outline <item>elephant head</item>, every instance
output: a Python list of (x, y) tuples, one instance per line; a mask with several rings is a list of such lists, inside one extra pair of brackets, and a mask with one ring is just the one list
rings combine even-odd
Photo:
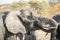
[[(57, 23), (54, 19), (47, 18), (39, 16), (39, 14), (35, 14), (35, 13), (33, 13), (33, 11), (30, 11), (30, 10), (21, 10), (21, 14), (20, 15), (22, 15), (23, 20), (26, 27), (26, 24), (31, 23), (29, 24), (31, 28), (32, 27), (33, 30), (36, 27), (36, 25), (38, 26), (39, 24), (40, 28), (46, 29), (45, 30), (51, 30), (56, 28), (58, 24)], [(37, 27), (38, 29), (39, 27)], [(28, 27), (27, 29), (29, 29)], [(35, 25), (35, 24), (37, 24)], [(30, 24), (31, 24), (31, 25)], [(34, 25), (35, 25), (35, 26)]]
[(41, 17), (37, 19), (39, 20), (37, 22), (39, 26), (46, 30), (52, 30), (57, 28), (58, 23), (53, 19)]

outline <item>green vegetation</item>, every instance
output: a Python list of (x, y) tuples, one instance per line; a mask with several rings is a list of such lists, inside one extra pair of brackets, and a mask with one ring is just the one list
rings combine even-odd
[(48, 13), (49, 9), (50, 6), (48, 2), (44, 0), (41, 2), (40, 2), (36, 0), (31, 0), (28, 2), (24, 2), (24, 0), (22, 0), (17, 3), (13, 3), (12, 6), (14, 9), (20, 9), (22, 7), (31, 6), (29, 7), (36, 9), (34, 10), (38, 10), (38, 13), (42, 14), (41, 13), (45, 14), (43, 13)]
[(20, 5), (17, 3), (13, 3), (11, 6), (15, 9), (17, 10), (20, 9)]

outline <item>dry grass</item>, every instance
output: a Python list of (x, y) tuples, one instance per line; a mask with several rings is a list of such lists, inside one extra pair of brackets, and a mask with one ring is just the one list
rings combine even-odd
[(44, 17), (51, 18), (56, 15), (59, 14), (60, 14), (60, 3), (59, 3), (55, 5), (48, 10), (51, 10), (47, 13), (42, 14), (41, 16)]
[[(45, 17), (52, 18), (54, 15), (59, 14), (60, 14), (60, 3), (57, 4), (53, 6), (49, 9), (50, 11), (46, 13), (45, 12), (40, 16)], [(9, 9), (4, 9), (0, 8), (0, 12), (9, 11), (13, 11)]]
[(0, 12), (4, 12), (6, 10), (1, 8), (0, 7)]

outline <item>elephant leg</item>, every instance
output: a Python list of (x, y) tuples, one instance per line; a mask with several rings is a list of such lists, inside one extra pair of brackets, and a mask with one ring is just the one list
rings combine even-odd
[(17, 39), (20, 40), (25, 40), (25, 35), (21, 33), (20, 33), (18, 34), (17, 35)]
[(17, 40), (17, 36), (16, 35), (11, 33), (7, 31), (6, 30), (5, 36), (5, 40)]
[(34, 34), (34, 31), (33, 31), (28, 34), (26, 34), (25, 39), (26, 40), (36, 40), (36, 38)]
[(23, 35), (20, 33), (18, 33), (17, 36), (17, 40), (23, 40)]
[(35, 31), (32, 31), (30, 35), (31, 39), (32, 40), (36, 40), (35, 34), (34, 36)]
[(32, 36), (27, 34), (26, 33), (25, 40), (33, 40), (31, 39), (32, 37)]
[(22, 40), (22, 37), (19, 35), (12, 35), (6, 38), (8, 39), (5, 40)]
[(25, 40), (25, 35), (23, 35), (23, 40)]
[(56, 33), (57, 35), (56, 30), (53, 30), (52, 34), (51, 32), (51, 40), (57, 40), (56, 35)]

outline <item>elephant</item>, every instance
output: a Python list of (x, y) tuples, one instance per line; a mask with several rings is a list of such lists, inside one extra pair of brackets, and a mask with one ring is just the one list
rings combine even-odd
[[(26, 40), (25, 37), (27, 34), (30, 35), (31, 35), (31, 40), (34, 40), (32, 39), (36, 40), (35, 37), (36, 39), (36, 35), (33, 34), (35, 34), (34, 31), (37, 30), (43, 30), (43, 31), (48, 33), (48, 32), (52, 33), (50, 31), (55, 29), (57, 25), (57, 22), (56, 24), (55, 20), (47, 18), (41, 17), (40, 15), (36, 14), (35, 15), (32, 11), (28, 10), (24, 9), (26, 10), (21, 9), (20, 11), (12, 11), (7, 14), (5, 19), (4, 22), (5, 26), (7, 30), (6, 34), (5, 35), (5, 40)], [(27, 14), (26, 15), (26, 13), (27, 13)], [(36, 15), (37, 15), (37, 16), (36, 17)]]
[[(21, 9), (20, 11), (12, 11), (8, 13), (6, 16), (4, 24), (5, 23), (5, 25), (9, 33), (6, 33), (6, 40), (15, 40), (16, 39), (16, 40), (20, 40), (19, 38), (21, 37), (19, 36), (20, 34), (23, 35), (23, 38), (26, 33), (29, 33), (30, 31), (32, 26), (33, 26), (33, 22), (34, 20), (31, 18), (32, 17), (32, 12), (28, 10), (28, 11), (25, 11), (25, 10), (22, 11)], [(24, 38), (22, 39), (21, 40), (24, 40)], [(14, 37), (14, 39), (11, 38)], [(30, 25), (32, 23), (32, 25)], [(18, 39), (16, 37), (18, 37)], [(26, 13), (27, 12), (27, 14)], [(27, 17), (29, 17), (27, 18)], [(7, 34), (9, 34), (7, 35)], [(30, 15), (31, 14), (31, 15)], [(29, 19), (28, 19), (29, 18)], [(27, 25), (28, 24), (28, 25)], [(19, 34), (19, 35), (18, 34)], [(22, 37), (22, 36), (21, 36)]]
[[(20, 33), (22, 38), (22, 34), (23, 36), (23, 38), (25, 34), (28, 33), (28, 35), (31, 30), (33, 26), (34, 19), (31, 17), (33, 16), (32, 11), (27, 10), (29, 11), (26, 10), (21, 10), (19, 11), (12, 11), (7, 14), (5, 19), (4, 22), (6, 28), (8, 32), (6, 32), (5, 37), (6, 35), (5, 40), (20, 40), (20, 35), (19, 37)], [(39, 16), (35, 16), (38, 14), (34, 15), (34, 16), (38, 17)], [(24, 37), (23, 39), (21, 38), (21, 40), (24, 40)], [(27, 14), (26, 15), (26, 13), (27, 13)], [(27, 26), (27, 24), (28, 24), (28, 25)], [(8, 35), (7, 36), (7, 34), (8, 34)], [(19, 34), (19, 35), (18, 36), (18, 34)]]
[[(42, 17), (39, 14), (34, 14), (32, 11), (27, 11), (27, 15), (25, 10), (21, 10), (22, 13), (21, 14), (22, 14), (22, 17), (23, 19), (22, 19), (25, 22), (25, 24), (31, 22), (38, 24), (40, 27), (42, 27), (43, 29), (45, 29), (45, 30), (50, 30), (50, 29), (53, 29), (56, 28), (57, 25), (57, 22), (53, 19)], [(49, 26), (47, 26), (48, 24), (50, 24)], [(23, 24), (24, 24), (24, 23)], [(46, 24), (47, 24), (47, 25)]]
[[(31, 37), (31, 39), (30, 40), (32, 39), (32, 40), (36, 40), (35, 38), (37, 37), (35, 37), (34, 32), (35, 30), (42, 30), (49, 33), (50, 32), (50, 33), (55, 33), (53, 32), (57, 28), (57, 22), (54, 19), (44, 18), (44, 17), (39, 16), (39, 14), (35, 14), (32, 11), (29, 11), (29, 12), (27, 11), (28, 14), (25, 13), (25, 10), (21, 10), (22, 13), (22, 15), (24, 15), (24, 16), (22, 16), (25, 19), (22, 19), (23, 20), (23, 23), (25, 26), (26, 27), (26, 30), (28, 34), (31, 34), (32, 33), (33, 34), (34, 38), (33, 37)], [(36, 15), (38, 15), (37, 17)], [(31, 33), (28, 33), (31, 32)], [(31, 12), (29, 13), (29, 12)], [(31, 23), (29, 24), (29, 23)], [(28, 24), (28, 25), (27, 25)], [(29, 26), (30, 25), (30, 26)], [(31, 35), (32, 36), (32, 35)], [(54, 36), (54, 35), (53, 36)], [(52, 39), (52, 38), (51, 39)]]
[[(37, 28), (37, 31), (32, 32), (32, 35), (36, 37), (32, 38), (35, 40), (36, 39), (37, 40), (50, 40), (55, 38), (53, 38), (54, 34), (52, 33), (55, 33), (56, 28), (57, 30), (57, 25), (58, 25), (56, 21), (53, 19), (41, 17), (42, 18), (37, 18), (40, 20), (40, 24), (38, 20), (37, 22), (37, 25), (39, 26), (36, 26), (40, 28)], [(35, 25), (36, 25), (36, 24), (35, 23)], [(34, 27), (35, 27), (35, 26), (34, 25)], [(38, 30), (38, 29), (39, 29), (40, 30)], [(53, 34), (53, 35), (52, 36), (52, 34)], [(39, 36), (40, 35), (42, 36)], [(44, 38), (44, 36), (45, 36), (45, 37)], [(42, 38), (41, 39), (41, 37), (42, 37)], [(49, 39), (47, 39), (47, 38), (48, 38)], [(34, 38), (35, 38), (35, 39), (34, 39)]]
[[(31, 13), (25, 14), (25, 10), (21, 10), (23, 13), (22, 15), (26, 15), (22, 17), (25, 19), (23, 21), (24, 23), (23, 23), (26, 26), (26, 29), (28, 29), (26, 30), (28, 32), (28, 34), (31, 34), (29, 32), (32, 32), (33, 35), (34, 36), (34, 32), (35, 30), (43, 30), (44, 32), (48, 32), (48, 33), (50, 32), (50, 33), (55, 33), (53, 32), (57, 28), (57, 22), (54, 19), (50, 19), (50, 18), (45, 18), (38, 15), (38, 16), (35, 16), (36, 14), (33, 14), (33, 12), (32, 11), (29, 11)], [(32, 37), (32, 40), (34, 39), (34, 40), (36, 40), (35, 38), (37, 37), (35, 37), (34, 38)], [(29, 24), (29, 25), (26, 24)], [(30, 27), (29, 26), (30, 25)], [(23, 11), (24, 11), (24, 12)], [(30, 24), (29, 23), (30, 23)], [(31, 25), (32, 25), (32, 26)], [(27, 30), (28, 30), (28, 31)], [(51, 36), (52, 36), (52, 35)], [(54, 35), (53, 35), (54, 36)], [(52, 39), (52, 38), (51, 38)], [(31, 40), (31, 39), (30, 40)], [(46, 40), (46, 39), (45, 40)]]

